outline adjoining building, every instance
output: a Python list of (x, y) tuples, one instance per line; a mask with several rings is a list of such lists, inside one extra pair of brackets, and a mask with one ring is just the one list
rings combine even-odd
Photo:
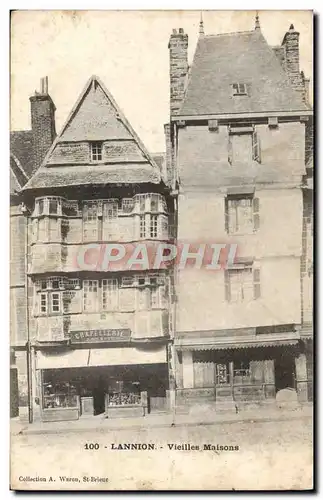
[[(23, 200), (26, 211), (28, 260), (27, 268), (28, 352), (30, 379), (31, 420), (70, 420), (85, 415), (118, 415), (123, 412), (141, 414), (167, 409), (171, 374), (168, 366), (172, 333), (170, 313), (172, 296), (172, 270), (154, 270), (150, 263), (146, 270), (139, 265), (129, 270), (124, 266), (110, 270), (103, 265), (106, 244), (111, 243), (126, 247), (128, 253), (138, 242), (151, 247), (170, 238), (170, 230), (173, 224), (174, 203), (169, 189), (163, 180), (162, 159), (158, 154), (158, 165), (145, 148), (109, 92), (97, 77), (93, 76), (86, 85), (59, 135), (55, 139), (43, 162), (23, 188)], [(54, 109), (46, 88), (31, 99), (48, 104), (43, 111), (50, 120)]]
[(286, 388), (296, 389), (300, 403), (310, 398), (312, 361), (306, 344), (311, 342), (312, 328), (306, 341), (305, 323), (311, 322), (312, 308), (310, 301), (312, 283), (305, 276), (304, 260), (311, 261), (304, 253), (303, 239), (308, 252), (311, 245), (310, 223), (303, 227), (303, 220), (309, 221), (311, 204), (305, 201), (309, 175), (305, 162), (305, 137), (309, 132), (312, 116), (308, 95), (309, 81), (299, 69), (299, 34), (291, 24), (279, 47), (270, 47), (262, 34), (258, 15), (254, 31), (205, 36), (202, 20), (192, 67), (188, 65), (188, 38), (183, 29), (173, 30), (169, 42), (170, 66), (170, 123), (165, 126), (168, 166), (173, 192), (178, 194), (178, 241), (236, 243), (239, 249), (233, 267), (214, 272), (191, 268), (176, 272), (176, 392), (178, 407), (208, 401), (218, 409), (240, 407), (251, 402), (261, 404), (274, 404), (277, 391)]
[(11, 416), (18, 416), (20, 407), (22, 411), (28, 407), (28, 385), (27, 352), (26, 344), (28, 339), (27, 330), (28, 323), (27, 314), (26, 260), (27, 256), (26, 221), (26, 212), (23, 202), (22, 189), (29, 179), (40, 165), (56, 136), (55, 125), (55, 107), (48, 93), (48, 77), (41, 78), (41, 91), (30, 98), (31, 124), (31, 130), (11, 131), (10, 136), (10, 367), (10, 382)]

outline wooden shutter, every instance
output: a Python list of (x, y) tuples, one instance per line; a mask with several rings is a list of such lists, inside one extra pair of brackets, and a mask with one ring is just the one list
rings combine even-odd
[(231, 296), (230, 283), (230, 279), (228, 270), (226, 270), (224, 271), (225, 289), (225, 300), (229, 302), (231, 301)]
[(255, 197), (253, 199), (253, 216), (254, 226), (254, 230), (258, 230), (260, 226), (260, 222), (259, 203), (259, 198)]
[(224, 201), (225, 206), (224, 204), (225, 214), (224, 212), (225, 218), (225, 229), (226, 233), (229, 233), (229, 207), (228, 198), (226, 197)]
[(232, 141), (232, 137), (229, 131), (228, 142), (228, 161), (232, 166), (233, 158), (233, 152)]
[(255, 268), (253, 271), (253, 275), (254, 293), (254, 298), (255, 300), (259, 298), (260, 298), (261, 294), (260, 279), (260, 270), (259, 268)]
[(254, 161), (261, 162), (260, 151), (260, 140), (258, 136), (257, 132), (253, 132), (252, 137), (253, 158)]

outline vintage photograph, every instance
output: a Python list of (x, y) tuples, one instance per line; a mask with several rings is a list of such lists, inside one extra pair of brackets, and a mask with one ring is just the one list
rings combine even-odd
[(121, 11), (17, 10), (11, 12), (10, 109), (10, 484), (11, 490), (217, 491), (312, 490), (313, 479), (313, 266), (313, 11), (278, 11)]

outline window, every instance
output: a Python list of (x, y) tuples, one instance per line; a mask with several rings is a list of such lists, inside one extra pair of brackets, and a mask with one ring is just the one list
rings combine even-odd
[(40, 200), (37, 202), (38, 206), (38, 214), (41, 215), (44, 213), (44, 200)]
[(150, 222), (150, 237), (153, 238), (157, 238), (158, 232), (158, 216), (156, 215), (151, 215)]
[(47, 305), (48, 307), (47, 298), (47, 293), (41, 293), (40, 296), (40, 313), (43, 314), (47, 314)]
[(102, 142), (92, 142), (91, 145), (91, 160), (94, 161), (102, 161)]
[[(166, 286), (164, 285), (160, 286), (159, 281), (159, 277), (155, 276), (144, 278), (146, 277), (138, 277), (138, 286), (141, 287), (137, 289), (137, 308), (140, 310), (148, 310), (166, 308), (167, 306), (167, 301)], [(161, 283), (165, 281), (160, 280)]]
[(229, 134), (229, 143), (228, 150), (229, 148), (228, 160), (231, 165), (244, 164), (251, 164), (252, 160), (252, 133), (236, 133), (234, 134)]
[(97, 202), (88, 202), (84, 204), (83, 211), (83, 233), (84, 241), (94, 241), (98, 239), (98, 209)]
[(49, 199), (49, 214), (57, 214), (58, 212), (58, 200), (54, 199)]
[(98, 281), (96, 280), (84, 280), (83, 285), (83, 310), (87, 312), (94, 312), (98, 310)]
[(245, 267), (230, 269), (225, 271), (225, 293), (227, 302), (236, 303), (248, 302), (260, 298), (260, 269), (247, 266)]
[(118, 279), (103, 279), (102, 282), (102, 309), (105, 311), (112, 311), (118, 309)]
[(228, 362), (226, 363), (217, 363), (216, 366), (216, 383), (217, 385), (228, 384), (230, 380), (229, 371), (229, 364)]
[(60, 294), (58, 293), (51, 293), (51, 309), (52, 313), (59, 313), (61, 309), (60, 304)]
[(140, 218), (140, 238), (145, 238), (146, 234), (146, 230), (145, 215), (141, 215)]
[(130, 213), (133, 211), (134, 207), (134, 199), (132, 198), (129, 199), (125, 198), (126, 199), (122, 199), (122, 212), (125, 213)]
[(159, 210), (159, 205), (158, 207), (159, 201), (159, 195), (157, 194), (152, 194), (151, 197), (151, 212), (158, 212)]
[(226, 232), (229, 234), (249, 234), (259, 229), (259, 199), (252, 196), (247, 196), (243, 197), (238, 195), (234, 196), (228, 195), (225, 201), (225, 218)]
[(251, 362), (242, 360), (243, 361), (235, 361), (233, 367), (234, 365), (234, 369), (233, 372), (235, 377), (249, 377), (250, 375), (250, 363)]
[(146, 201), (145, 196), (146, 195), (141, 195), (139, 199), (140, 200), (140, 204), (139, 206), (140, 212), (145, 212)]
[(236, 83), (232, 84), (232, 91), (234, 96), (239, 95), (247, 95), (247, 85), (243, 83)]
[(229, 126), (228, 153), (228, 161), (231, 165), (240, 164), (248, 164), (254, 161), (261, 163), (261, 149), (259, 136), (255, 130), (254, 126), (237, 126), (233, 127)]
[(102, 240), (109, 241), (118, 239), (119, 234), (118, 229), (118, 201), (112, 201), (110, 202), (104, 203), (103, 208), (102, 232)]

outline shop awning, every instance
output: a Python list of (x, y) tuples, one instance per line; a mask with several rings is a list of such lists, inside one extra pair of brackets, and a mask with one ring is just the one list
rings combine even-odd
[(165, 346), (160, 347), (160, 348), (152, 350), (146, 350), (135, 348), (114, 348), (92, 349), (90, 355), (89, 366), (99, 366), (130, 365), (145, 364), (166, 363), (167, 360), (166, 355), (166, 350)]
[(49, 353), (41, 351), (37, 351), (37, 369), (48, 369), (71, 368), (80, 367), (84, 366), (88, 366), (88, 364), (90, 353), (90, 349), (78, 349), (76, 350), (68, 351), (56, 353)]
[(81, 349), (57, 353), (45, 353), (41, 351), (37, 351), (37, 369), (52, 369), (101, 366), (134, 365), (162, 363), (167, 363), (166, 351), (166, 347), (162, 346), (154, 349), (124, 348)]
[(233, 336), (209, 338), (211, 337), (191, 338), (182, 338), (175, 342), (175, 347), (179, 350), (202, 350), (235, 349), (247, 348), (272, 347), (286, 345), (296, 345), (300, 339), (300, 335), (298, 331), (294, 331), (290, 332), (266, 334), (255, 336), (244, 336), (235, 337)]

